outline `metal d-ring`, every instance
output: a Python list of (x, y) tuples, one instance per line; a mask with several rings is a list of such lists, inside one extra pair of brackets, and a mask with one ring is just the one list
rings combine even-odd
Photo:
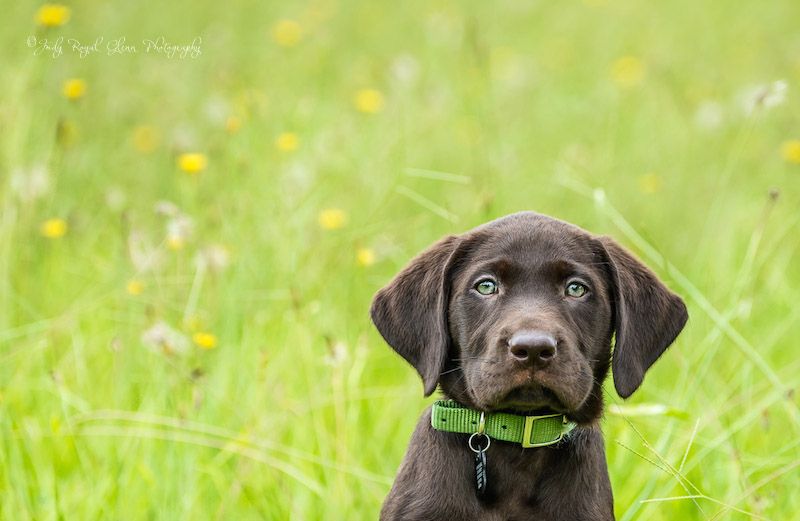
[[(469, 448), (474, 452), (478, 453), (486, 451), (490, 446), (491, 442), (491, 438), (486, 435), (482, 433), (478, 433), (476, 432), (471, 435), (468, 441)], [(481, 449), (482, 448), (476, 449), (473, 445), (473, 439), (477, 436), (485, 437), (487, 441), (486, 447)]]
[[(481, 412), (477, 432), (473, 433), (470, 437), (468, 441), (469, 448), (474, 452), (478, 453), (486, 451), (490, 446), (491, 442), (491, 438), (485, 434), (485, 416), (484, 412)], [(487, 441), (486, 447), (481, 449), (476, 449), (473, 445), (473, 439), (477, 436), (485, 437)]]

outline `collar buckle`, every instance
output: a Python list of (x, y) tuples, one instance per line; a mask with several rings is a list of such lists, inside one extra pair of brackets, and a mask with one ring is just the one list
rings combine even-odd
[(523, 435), (521, 443), (523, 448), (533, 448), (555, 444), (560, 441), (564, 436), (564, 432), (562, 429), (557, 438), (535, 442), (532, 441), (532, 437), (534, 433), (534, 426), (536, 421), (545, 418), (563, 417), (563, 423), (566, 424), (567, 420), (565, 416), (560, 414), (550, 414), (552, 415), (534, 416), (525, 416)]

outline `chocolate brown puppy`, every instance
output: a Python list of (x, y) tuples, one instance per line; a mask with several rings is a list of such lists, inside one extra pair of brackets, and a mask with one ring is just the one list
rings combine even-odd
[(641, 385), (645, 373), (681, 332), (688, 318), (686, 307), (646, 266), (609, 238), (594, 235), (568, 223), (528, 211), (503, 217), (458, 236), (447, 236), (413, 259), (390, 283), (376, 294), (371, 309), (372, 320), (387, 343), (419, 372), (428, 396), (439, 386), (447, 402), (423, 413), (380, 516), (384, 520), (613, 520), (613, 503), (599, 422), (603, 409), (602, 383), (611, 365), (616, 392), (625, 399)]

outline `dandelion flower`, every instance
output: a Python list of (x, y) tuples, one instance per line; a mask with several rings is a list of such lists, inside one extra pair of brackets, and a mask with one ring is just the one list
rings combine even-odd
[(185, 214), (179, 213), (171, 218), (166, 224), (167, 232), (166, 240), (168, 248), (174, 251), (182, 249), (185, 243), (193, 233), (194, 229), (194, 224), (192, 219)]
[(321, 211), (318, 217), (318, 222), (321, 227), (326, 230), (336, 230), (341, 228), (346, 224), (347, 216), (343, 210), (336, 208), (330, 208)]
[(179, 354), (187, 352), (189, 348), (189, 342), (185, 335), (171, 327), (163, 321), (158, 321), (151, 327), (143, 332), (141, 339), (143, 344), (152, 350), (164, 354)]
[(134, 229), (129, 233), (127, 244), (127, 248), (131, 262), (137, 272), (142, 273), (154, 270), (160, 266), (163, 260), (163, 253), (161, 249), (155, 247), (143, 232)]
[(214, 349), (217, 345), (217, 338), (214, 334), (207, 332), (196, 332), (192, 337), (194, 343), (199, 347), (207, 350)]
[(356, 253), (356, 261), (359, 266), (366, 267), (372, 266), (375, 262), (376, 258), (375, 254), (373, 250), (369, 248), (359, 248)]
[(206, 169), (208, 160), (206, 155), (199, 153), (185, 153), (180, 155), (179, 156), (177, 162), (180, 169), (188, 174), (194, 175)]
[(697, 126), (706, 130), (712, 130), (719, 127), (724, 122), (725, 116), (723, 108), (718, 102), (712, 101), (705, 101), (698, 106), (695, 112), (694, 121)]
[(796, 164), (800, 164), (800, 139), (792, 139), (784, 142), (781, 147), (781, 154), (783, 158), (786, 162)]
[(612, 79), (620, 88), (630, 88), (635, 87), (642, 83), (646, 71), (645, 66), (639, 58), (632, 56), (624, 56), (617, 59), (612, 65), (611, 74)]
[(360, 112), (372, 114), (380, 112), (383, 108), (384, 104), (384, 98), (381, 92), (375, 89), (362, 89), (357, 91), (353, 101), (356, 108)]
[(81, 98), (85, 95), (87, 88), (87, 84), (83, 79), (75, 78), (70, 78), (63, 83), (63, 95), (70, 100), (76, 100)]
[(52, 218), (43, 222), (40, 227), (40, 232), (42, 236), (51, 239), (57, 239), (62, 237), (68, 232), (68, 224), (64, 219), (58, 218)]
[(299, 23), (293, 20), (285, 19), (277, 22), (274, 26), (272, 32), (273, 40), (279, 45), (285, 47), (292, 47), (298, 44), (302, 38), (303, 34), (303, 30)]
[(155, 213), (159, 215), (169, 217), (173, 217), (181, 214), (180, 210), (176, 204), (170, 201), (166, 200), (160, 200), (155, 203), (154, 208)]
[(132, 136), (132, 143), (135, 150), (141, 153), (145, 154), (153, 152), (158, 146), (160, 139), (160, 134), (157, 128), (149, 125), (140, 125), (134, 128)]
[(226, 269), (230, 262), (230, 255), (228, 250), (224, 245), (212, 244), (202, 249), (195, 258), (195, 263), (198, 267), (202, 266), (208, 269), (212, 272), (221, 272)]
[(653, 194), (661, 190), (663, 183), (662, 179), (657, 173), (650, 172), (639, 177), (638, 181), (640, 192), (647, 194)]
[(39, 25), (46, 27), (55, 27), (63, 25), (69, 21), (71, 12), (68, 7), (60, 4), (43, 4), (38, 10), (36, 14), (36, 20)]
[(141, 294), (144, 290), (144, 286), (142, 282), (136, 279), (132, 279), (127, 283), (126, 288), (127, 293), (133, 296), (137, 296)]
[(784, 103), (788, 89), (788, 83), (784, 80), (778, 80), (771, 83), (759, 85), (746, 89), (740, 93), (739, 98), (745, 113), (749, 115), (760, 109), (771, 109)]
[(347, 346), (344, 342), (340, 341), (336, 341), (331, 345), (329, 345), (329, 353), (325, 357), (325, 362), (330, 365), (335, 366), (339, 365), (346, 360), (348, 354), (348, 350)]
[(42, 165), (36, 165), (29, 169), (17, 168), (12, 171), (10, 179), (10, 189), (21, 201), (30, 202), (38, 199), (44, 196), (50, 190), (50, 176), (48, 170)]
[(393, 77), (401, 83), (409, 86), (414, 84), (419, 77), (420, 71), (420, 67), (419, 63), (413, 55), (409, 54), (401, 54), (392, 61), (390, 68)]
[(285, 152), (289, 152), (293, 151), (297, 149), (299, 144), (299, 139), (296, 133), (290, 132), (284, 132), (279, 135), (275, 141), (275, 145), (278, 150)]

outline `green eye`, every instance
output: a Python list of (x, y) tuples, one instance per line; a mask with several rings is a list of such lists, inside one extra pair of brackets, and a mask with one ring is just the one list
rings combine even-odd
[(575, 298), (579, 298), (584, 296), (588, 292), (588, 288), (584, 284), (577, 282), (570, 282), (567, 286), (565, 291), (566, 295)]
[(474, 286), (477, 292), (483, 295), (488, 295), (492, 294), (497, 293), (498, 289), (497, 284), (492, 280), (488, 279), (484, 279), (480, 281)]

